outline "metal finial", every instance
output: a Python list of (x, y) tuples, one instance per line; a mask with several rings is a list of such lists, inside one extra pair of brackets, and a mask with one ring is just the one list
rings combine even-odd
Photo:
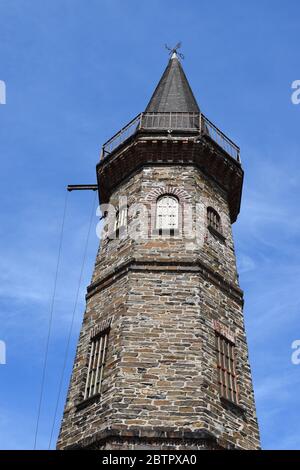
[(179, 42), (179, 44), (178, 42), (174, 48), (170, 48), (166, 43), (165, 46), (166, 48), (169, 52), (169, 54), (172, 58), (173, 54), (174, 54), (178, 56), (182, 59), (184, 59), (184, 55), (177, 50), (181, 48), (181, 42)]

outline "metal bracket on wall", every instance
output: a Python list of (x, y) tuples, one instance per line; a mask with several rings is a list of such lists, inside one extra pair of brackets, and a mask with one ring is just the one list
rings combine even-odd
[(80, 185), (68, 185), (67, 187), (67, 191), (72, 192), (70, 191), (79, 190), (88, 190), (97, 191), (98, 189), (98, 185), (96, 184), (85, 184)]

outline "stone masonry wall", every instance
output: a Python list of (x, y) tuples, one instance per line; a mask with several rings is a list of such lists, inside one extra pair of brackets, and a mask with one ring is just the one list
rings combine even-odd
[[(191, 203), (193, 207), (198, 203), (215, 208), (221, 216), (223, 237), (218, 237), (206, 228), (206, 211), (199, 217), (194, 210), (193, 225), (198, 224), (203, 242), (196, 243), (176, 236), (169, 238), (158, 236), (152, 223), (148, 231), (149, 238), (134, 241), (127, 237), (123, 240), (104, 240), (99, 250), (91, 285), (88, 290), (87, 303), (58, 444), (58, 448), (69, 448), (75, 446), (98, 448), (201, 448), (236, 447), (246, 449), (259, 448), (259, 439), (242, 311), (243, 295), (238, 285), (233, 241), (226, 194), (214, 183), (192, 166), (157, 166), (145, 167), (117, 188), (111, 198), (111, 203), (116, 203), (120, 195), (128, 196), (128, 205), (137, 202), (150, 206), (159, 194), (170, 193), (179, 196), (179, 200)], [(220, 399), (217, 380), (214, 319), (227, 327), (236, 339), (236, 353), (240, 406), (234, 406)], [(100, 398), (83, 403), (83, 391), (86, 378), (91, 328), (110, 318), (111, 326), (102, 394)]]

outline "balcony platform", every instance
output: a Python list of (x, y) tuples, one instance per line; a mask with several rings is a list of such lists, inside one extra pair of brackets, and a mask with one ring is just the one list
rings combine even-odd
[(179, 133), (206, 136), (216, 144), (230, 157), (240, 163), (240, 148), (230, 139), (207, 118), (201, 113), (174, 112), (162, 113), (146, 112), (139, 114), (107, 141), (102, 147), (101, 160), (106, 158), (116, 151), (130, 139), (137, 134), (142, 134), (143, 132), (152, 133), (159, 132), (166, 133), (170, 135)]
[(231, 223), (235, 222), (240, 209), (241, 196), (243, 179), (243, 171), (240, 161), (239, 147), (235, 144), (211, 123), (203, 114), (193, 113), (141, 113), (104, 144), (100, 161), (97, 166), (97, 177), (100, 190), (100, 203), (107, 203), (114, 189), (123, 181), (129, 178), (136, 172), (146, 166), (172, 165), (193, 166), (198, 168), (213, 180), (226, 192), (230, 211)]

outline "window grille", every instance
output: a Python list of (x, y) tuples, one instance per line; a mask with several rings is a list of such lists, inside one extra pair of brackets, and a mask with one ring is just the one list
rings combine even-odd
[(91, 339), (88, 369), (84, 397), (86, 399), (94, 395), (101, 393), (101, 388), (103, 380), (103, 376), (107, 350), (108, 341), (109, 329), (107, 329)]
[(157, 201), (156, 214), (156, 228), (159, 232), (160, 236), (164, 230), (168, 231), (172, 235), (178, 229), (179, 221), (179, 207), (178, 200), (175, 196), (165, 195), (160, 197)]
[(207, 220), (208, 226), (221, 233), (221, 220), (219, 214), (213, 208), (209, 207), (207, 210)]
[(224, 337), (217, 332), (215, 338), (216, 344), (217, 360), (218, 378), (218, 382), (221, 396), (237, 404), (238, 404), (238, 392), (236, 376), (235, 348), (234, 344)]

